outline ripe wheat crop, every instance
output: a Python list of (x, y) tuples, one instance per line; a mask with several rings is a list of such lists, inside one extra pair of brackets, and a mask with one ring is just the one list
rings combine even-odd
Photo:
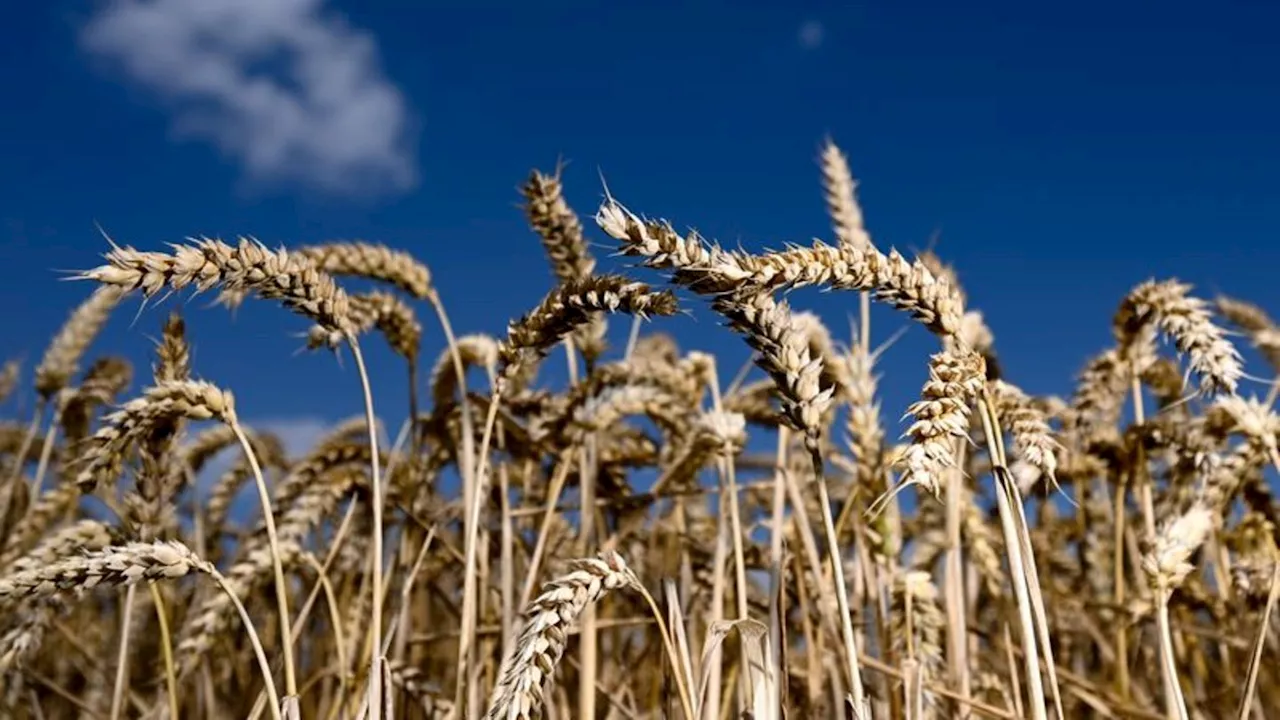
[[(1280, 642), (1272, 618), (1280, 586), (1280, 508), (1267, 477), (1280, 466), (1279, 382), (1255, 382), (1280, 371), (1280, 325), (1244, 299), (1203, 297), (1177, 278), (1141, 279), (1116, 304), (1111, 347), (1080, 348), (1081, 368), (1064, 397), (1031, 395), (997, 359), (998, 341), (944, 259), (930, 251), (911, 258), (878, 243), (866, 227), (845, 155), (828, 140), (816, 175), (831, 218), (830, 240), (760, 252), (726, 248), (607, 196), (592, 215), (580, 215), (564, 199), (562, 168), (531, 172), (519, 190), (530, 227), (547, 253), (551, 286), (536, 306), (513, 309), (504, 335), (456, 334), (425, 260), (373, 242), (333, 242), (275, 250), (253, 239), (196, 238), (149, 250), (113, 243), (78, 275), (87, 291), (29, 376), (16, 360), (0, 368), (0, 403), (29, 388), (37, 406), (0, 422), (0, 715), (7, 718), (569, 718), (717, 720), (724, 718), (1262, 718), (1280, 709)], [(299, 455), (236, 413), (236, 395), (190, 352), (199, 317), (141, 312), (158, 336), (150, 369), (92, 352), (109, 316), (136, 295), (152, 301), (187, 292), (213, 292), (221, 306), (274, 301), (302, 318), (307, 349), (351, 356), (361, 382), (332, 400), (352, 415)], [(898, 326), (918, 325), (938, 346), (918, 363), (925, 385), (908, 408), (881, 407), (879, 357), (900, 327), (870, 327), (873, 303), (903, 311)], [(751, 354), (755, 368), (724, 367), (713, 354), (679, 347), (661, 323), (695, 305), (714, 314)], [(843, 292), (860, 321), (845, 342), (784, 294), (803, 286)], [(374, 398), (361, 347), (379, 334), (405, 369), (403, 394)], [(625, 274), (601, 273), (592, 250), (606, 245), (625, 260)], [(541, 367), (567, 360), (567, 383), (538, 382)], [(1238, 343), (1268, 366), (1245, 371)], [(900, 411), (909, 422), (900, 438), (884, 421)], [(242, 489), (257, 501), (248, 512), (232, 510)], [(389, 407), (404, 427), (383, 427)]]

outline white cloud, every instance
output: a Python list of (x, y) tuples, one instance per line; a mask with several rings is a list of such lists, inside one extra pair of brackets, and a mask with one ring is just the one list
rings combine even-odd
[[(313, 449), (318, 441), (334, 429), (335, 424), (315, 417), (299, 416), (245, 421), (245, 426), (255, 431), (272, 434), (278, 438), (283, 446), (287, 457), (294, 460), (304, 457)], [(206, 497), (212, 487), (225, 472), (230, 469), (241, 456), (241, 448), (233, 443), (208, 462), (196, 480), (196, 486), (201, 497)], [(229, 510), (230, 517), (237, 519), (258, 516), (259, 501), (250, 481), (242, 485), (237, 492)]]
[(350, 26), (342, 16), (323, 9), (323, 0), (110, 0), (82, 31), (81, 43), (88, 52), (111, 62), (125, 78), (147, 89), (174, 111), (173, 128), (177, 136), (212, 141), (221, 151), (243, 164), (249, 179), (261, 183), (295, 183), (331, 194), (373, 194), (407, 190), (416, 183), (415, 136), (403, 93), (381, 73), (373, 36)]
[[(302, 457), (315, 446), (317, 442), (334, 428), (335, 424), (315, 417), (299, 416), (244, 421), (245, 427), (251, 430), (271, 434), (278, 438), (283, 446), (287, 457), (294, 459)], [(241, 454), (239, 446), (233, 444), (210, 460), (204, 468), (197, 484), (204, 490), (234, 464)]]
[(256, 421), (245, 421), (248, 426), (262, 432), (272, 434), (279, 438), (289, 458), (298, 458), (303, 456), (314, 448), (317, 442), (336, 427), (336, 423), (312, 417), (301, 416), (293, 417), (264, 419)]
[(801, 47), (807, 50), (811, 50), (819, 48), (824, 40), (825, 28), (821, 22), (815, 20), (811, 20), (803, 23), (800, 27), (797, 34), (797, 39)]

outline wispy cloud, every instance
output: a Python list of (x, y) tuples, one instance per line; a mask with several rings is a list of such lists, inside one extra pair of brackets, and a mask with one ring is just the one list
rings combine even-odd
[(370, 34), (352, 27), (342, 16), (324, 8), (323, 0), (110, 0), (82, 30), (81, 45), (91, 54), (109, 61), (124, 78), (147, 89), (172, 110), (175, 135), (211, 141), (243, 165), (250, 181), (270, 184), (295, 183), (330, 194), (378, 194), (403, 191), (416, 184), (415, 136), (403, 93), (383, 75), (378, 63), (376, 43)]
[[(286, 456), (290, 458), (299, 458), (311, 450), (320, 439), (333, 429), (333, 424), (316, 417), (300, 416), (271, 418), (244, 422), (245, 426), (253, 431), (271, 434), (279, 439), (285, 451)], [(215, 456), (205, 467), (199, 479), (199, 487), (206, 488), (232, 466), (241, 453), (239, 446), (233, 444)]]
[[(276, 436), (284, 447), (286, 456), (292, 459), (302, 458), (309, 450), (314, 448), (317, 442), (333, 429), (333, 425), (318, 418), (301, 416), (269, 419), (244, 423), (252, 430)], [(207, 496), (217, 482), (235, 463), (241, 456), (240, 446), (233, 444), (224, 449), (207, 463), (196, 480), (198, 492), (202, 498)], [(228, 511), (229, 517), (238, 521), (248, 517), (256, 517), (259, 513), (259, 501), (252, 487), (252, 481), (246, 481), (235, 495)]]
[(312, 417), (301, 416), (297, 417), (282, 417), (262, 419), (246, 423), (258, 431), (272, 434), (279, 438), (289, 458), (300, 457), (312, 450), (320, 439), (334, 429), (335, 423)]
[(822, 23), (816, 20), (810, 20), (803, 23), (800, 27), (797, 34), (797, 41), (803, 49), (812, 50), (819, 48), (823, 42), (825, 33), (825, 29)]

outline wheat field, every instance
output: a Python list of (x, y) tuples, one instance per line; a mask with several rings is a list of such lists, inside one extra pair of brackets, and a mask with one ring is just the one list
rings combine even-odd
[[(1280, 587), (1280, 509), (1267, 476), (1280, 465), (1277, 448), (1280, 330), (1259, 306), (1226, 296), (1206, 298), (1175, 278), (1137, 279), (1112, 316), (1113, 345), (1076, 349), (1090, 357), (1063, 397), (1030, 395), (1009, 381), (997, 360), (996, 338), (944, 259), (931, 251), (909, 258), (877, 243), (866, 229), (845, 155), (827, 140), (818, 174), (830, 216), (831, 239), (758, 252), (728, 249), (608, 195), (590, 218), (565, 202), (561, 169), (531, 172), (520, 187), (529, 225), (544, 246), (555, 283), (536, 307), (514, 309), (505, 335), (456, 334), (425, 259), (372, 242), (340, 242), (275, 249), (251, 239), (196, 238), (149, 250), (104, 241), (103, 256), (77, 263), (86, 293), (30, 373), (16, 359), (3, 365), (0, 486), (0, 710), (5, 718), (670, 718), (681, 720), (804, 718), (1266, 718), (1280, 711), (1280, 648), (1272, 617)], [(276, 303), (300, 317), (308, 348), (350, 359), (361, 382), (331, 393), (350, 416), (303, 454), (288, 454), (279, 438), (238, 419), (234, 389), (206, 381), (218, 372), (192, 361), (199, 322), (163, 305), (170, 294), (209, 293), (230, 310), (246, 302)], [(877, 361), (897, 330), (914, 325), (937, 337), (919, 399), (906, 408), (881, 407)], [(709, 309), (750, 351), (755, 367), (726, 366), (710, 353), (677, 347), (662, 321), (693, 306)], [(138, 321), (158, 330), (151, 368), (92, 351), (109, 316), (131, 297), (151, 299)], [(846, 340), (783, 297), (800, 286), (840, 292), (859, 322)], [(361, 347), (385, 341), (407, 370), (401, 394), (373, 397)], [(597, 272), (600, 246), (627, 259), (625, 275)], [(873, 303), (904, 311), (892, 327), (870, 326)], [(31, 387), (37, 406), (15, 413), (12, 395)], [(539, 382), (541, 367), (567, 370), (567, 382)], [(440, 338), (438, 357), (423, 356), (425, 334)], [(1238, 344), (1266, 365), (1246, 372)], [(900, 438), (890, 421), (904, 410), (911, 422)], [(384, 427), (386, 413), (408, 413), (403, 427)]]

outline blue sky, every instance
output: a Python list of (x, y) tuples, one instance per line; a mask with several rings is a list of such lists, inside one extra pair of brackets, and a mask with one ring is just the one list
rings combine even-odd
[[(880, 247), (921, 248), (940, 230), (939, 253), (958, 267), (973, 305), (986, 313), (1010, 379), (1035, 392), (1066, 392), (1083, 361), (1108, 343), (1110, 315), (1128, 288), (1149, 277), (1182, 277), (1207, 295), (1226, 290), (1280, 311), (1274, 271), (1280, 261), (1280, 84), (1279, 5), (1272, 3), (1073, 3), (1067, 6), (1005, 2), (787, 3), (433, 3), (282, 0), (20, 3), (6, 12), (0, 74), (10, 104), (0, 119), (0, 299), (10, 309), (0, 353), (37, 362), (49, 336), (89, 288), (58, 273), (94, 265), (105, 244), (94, 225), (143, 250), (191, 235), (255, 235), (271, 245), (359, 237), (411, 250), (431, 266), (459, 332), (499, 332), (549, 288), (550, 271), (519, 210), (516, 188), (532, 166), (549, 169), (564, 156), (569, 200), (585, 217), (599, 204), (602, 172), (615, 195), (633, 209), (750, 249), (829, 236), (814, 159), (827, 132), (849, 153), (871, 232)], [(236, 391), (242, 417), (337, 420), (360, 410), (352, 363), (294, 353), (306, 324), (275, 307), (251, 304), (233, 318), (200, 298), (186, 305), (198, 374)], [(919, 387), (932, 342), (917, 328), (884, 361), (885, 412), (892, 421)], [(165, 313), (129, 305), (94, 348), (144, 360)], [(691, 300), (694, 315), (661, 323), (687, 346), (724, 353), (728, 376), (745, 356), (744, 348)], [(376, 399), (390, 417), (403, 402), (403, 371), (373, 342)], [(818, 311), (841, 336), (857, 301), (850, 295), (797, 292), (795, 305)], [(887, 337), (905, 319), (887, 312), (875, 314), (875, 337)], [(438, 330), (423, 306), (429, 359), (441, 348)], [(602, 256), (612, 246), (589, 224)]]

